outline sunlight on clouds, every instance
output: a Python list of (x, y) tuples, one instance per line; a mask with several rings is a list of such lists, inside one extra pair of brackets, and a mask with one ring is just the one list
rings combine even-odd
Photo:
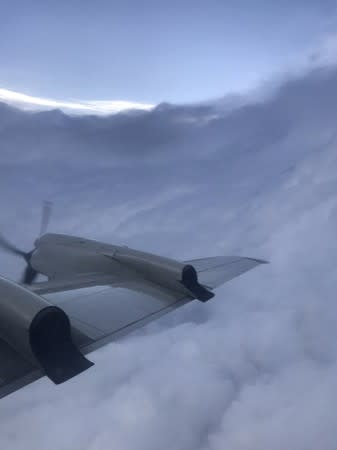
[(97, 114), (101, 115), (117, 113), (126, 110), (136, 109), (141, 110), (149, 110), (155, 106), (151, 104), (149, 104), (125, 101), (94, 101), (60, 101), (47, 98), (37, 97), (5, 89), (0, 89), (0, 100), (23, 109), (28, 110), (60, 109), (67, 113), (76, 114)]

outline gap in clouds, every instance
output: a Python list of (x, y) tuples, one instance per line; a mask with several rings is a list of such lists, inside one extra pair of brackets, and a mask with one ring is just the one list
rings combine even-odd
[(6, 89), (0, 89), (0, 100), (9, 104), (25, 110), (32, 111), (59, 109), (66, 113), (75, 115), (88, 114), (103, 115), (114, 114), (126, 110), (151, 110), (155, 105), (137, 102), (112, 100), (112, 101), (105, 100), (101, 101), (97, 100), (87, 101), (80, 101), (76, 100), (68, 101), (61, 101), (53, 99), (33, 96)]

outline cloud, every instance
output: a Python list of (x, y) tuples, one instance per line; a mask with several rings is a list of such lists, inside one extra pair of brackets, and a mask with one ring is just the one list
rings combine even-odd
[(42, 110), (59, 109), (70, 114), (84, 114), (105, 115), (117, 113), (126, 110), (151, 110), (155, 105), (126, 101), (120, 101), (116, 100), (108, 101), (63, 101), (47, 98), (32, 96), (6, 89), (0, 89), (0, 100), (17, 107), (27, 110), (37, 111)]
[(309, 63), (313, 66), (329, 66), (336, 63), (337, 51), (337, 37), (336, 33), (328, 33), (321, 38), (319, 43), (316, 48), (312, 49), (309, 55)]
[[(205, 120), (212, 111), (213, 105), (183, 107), (168, 105), (135, 115), (119, 114), (108, 118), (70, 117), (50, 112), (34, 114), (1, 107), (0, 139), (2, 150), (0, 173), (1, 227), (4, 234), (28, 250), (39, 229), (40, 204), (45, 197), (56, 202), (50, 231), (64, 232), (128, 245), (183, 259), (220, 254), (238, 254), (269, 259), (271, 264), (236, 279), (219, 289), (214, 300), (204, 305), (196, 302), (93, 354), (96, 366), (68, 383), (56, 387), (46, 380), (42, 380), (0, 401), (0, 428), (2, 446), (8, 450), (35, 449), (76, 450), (162, 450), (250, 450), (295, 448), (301, 450), (335, 450), (337, 437), (335, 423), (337, 396), (336, 366), (337, 350), (336, 321), (337, 260), (335, 247), (337, 215), (337, 160), (336, 95), (337, 71), (334, 66), (316, 69), (285, 82), (270, 96), (256, 103), (244, 102), (224, 110), (217, 108), (217, 117)], [(16, 260), (0, 254), (1, 273), (16, 278), (22, 269)]]

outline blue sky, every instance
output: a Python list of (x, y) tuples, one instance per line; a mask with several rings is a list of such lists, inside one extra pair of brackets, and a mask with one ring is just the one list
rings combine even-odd
[(0, 34), (0, 88), (13, 90), (36, 96), (64, 99), (90, 99), (101, 100), (114, 99), (150, 103), (158, 103), (164, 101), (187, 102), (219, 97), (229, 92), (247, 89), (266, 79), (291, 67), (330, 33), (334, 32), (335, 2), (328, 0), (321, 1), (301, 0), (276, 2), (239, 0), (233, 1), (153, 1), (94, 1), (22, 2), (15, 0), (1, 3)]

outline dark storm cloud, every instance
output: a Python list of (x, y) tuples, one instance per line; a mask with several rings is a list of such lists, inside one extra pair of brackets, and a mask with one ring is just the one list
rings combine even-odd
[[(47, 197), (56, 203), (50, 231), (65, 232), (129, 245), (180, 258), (188, 258), (220, 254), (238, 254), (269, 259), (271, 264), (243, 276), (220, 289), (215, 300), (205, 305), (195, 303), (117, 343), (94, 354), (96, 368), (57, 388), (44, 379), (0, 402), (0, 430), (2, 446), (8, 450), (47, 448), (58, 450), (162, 450), (256, 450), (294, 448), (298, 450), (335, 449), (337, 401), (336, 362), (337, 352), (336, 321), (337, 259), (335, 246), (337, 218), (337, 157), (336, 94), (337, 72), (335, 67), (314, 71), (286, 82), (271, 96), (260, 102), (242, 102), (234, 107), (220, 109), (218, 102), (201, 107), (162, 105), (150, 113), (126, 114), (106, 118), (88, 117), (71, 118), (59, 112), (32, 114), (1, 107), (0, 131), (1, 157), (0, 199), (2, 207), (1, 224), (5, 234), (28, 249), (38, 230), (40, 202)], [(1, 273), (17, 277), (19, 270), (16, 260), (0, 255)]]

